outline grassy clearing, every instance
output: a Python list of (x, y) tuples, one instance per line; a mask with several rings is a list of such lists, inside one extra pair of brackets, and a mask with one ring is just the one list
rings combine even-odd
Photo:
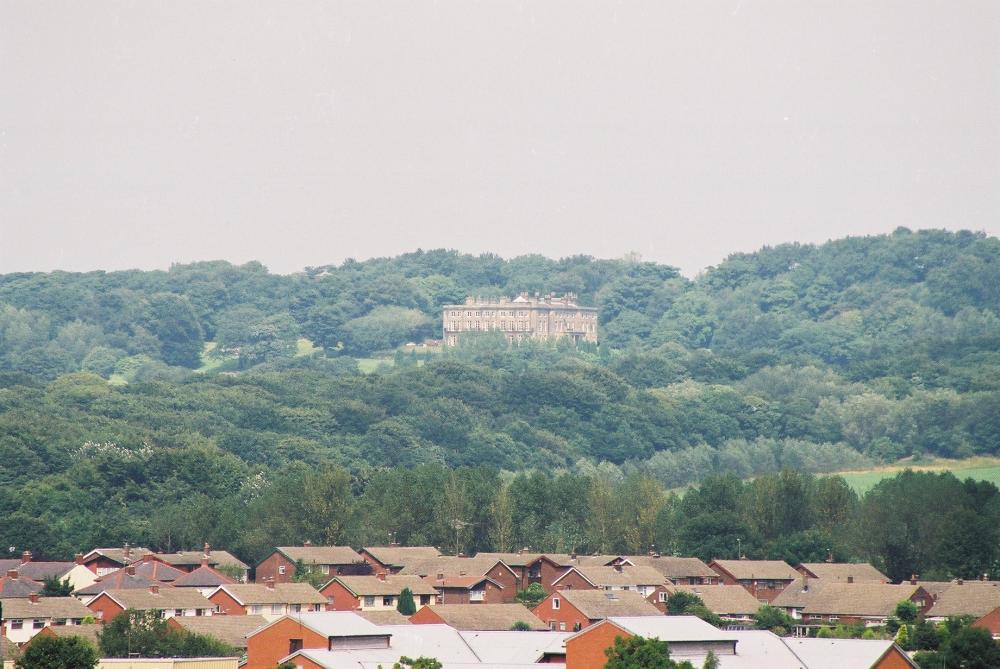
[(394, 366), (394, 358), (358, 358), (357, 361), (359, 369), (362, 373), (369, 374), (375, 372), (379, 366), (385, 364), (390, 366)]
[(939, 459), (916, 462), (901, 462), (868, 470), (838, 472), (855, 491), (861, 494), (873, 487), (882, 479), (891, 477), (906, 469), (941, 472), (949, 471), (961, 479), (970, 478), (992, 482), (1000, 487), (1000, 458), (984, 457), (977, 457), (964, 460)]
[(313, 345), (313, 344), (308, 338), (299, 338), (297, 341), (295, 357), (299, 357), (308, 356), (320, 350), (320, 348)]

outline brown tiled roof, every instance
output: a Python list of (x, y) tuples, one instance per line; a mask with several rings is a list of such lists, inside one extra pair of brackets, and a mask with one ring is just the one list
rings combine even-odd
[(440, 551), (435, 547), (425, 546), (406, 547), (402, 546), (378, 546), (376, 547), (365, 547), (364, 550), (384, 565), (394, 567), (401, 567), (435, 558), (440, 555)]
[(793, 580), (800, 577), (799, 573), (785, 562), (778, 560), (714, 560), (708, 565), (712, 567), (717, 566), (738, 580)]
[(522, 604), (444, 604), (428, 606), (431, 610), (443, 619), (445, 623), (459, 630), (510, 630), (513, 625), (520, 621), (526, 623), (533, 630), (542, 630), (547, 629), (546, 625)]
[(127, 573), (127, 568), (122, 568), (99, 578), (93, 584), (75, 591), (74, 595), (95, 595), (107, 590), (138, 589), (144, 589), (148, 590), (151, 585), (158, 583), (142, 576)]
[(856, 583), (868, 582), (881, 583), (888, 583), (889, 579), (869, 563), (833, 563), (821, 562), (819, 563), (802, 563), (799, 567), (807, 570), (813, 577), (828, 581), (847, 582), (850, 577)]
[(756, 613), (762, 604), (743, 587), (738, 585), (678, 585), (676, 586), (668, 586), (671, 592), (681, 591), (690, 593), (698, 596), (709, 610), (718, 615), (750, 615)]
[(177, 578), (173, 583), (174, 587), (197, 587), (204, 588), (217, 586), (227, 584), (236, 584), (235, 580), (208, 566), (201, 566)]
[(61, 578), (72, 569), (76, 566), (76, 562), (54, 561), (30, 561), (32, 562), (23, 563), (17, 567), (20, 576), (22, 577), (41, 582), (46, 578), (56, 577)]
[(0, 598), (26, 598), (33, 593), (37, 593), (43, 588), (42, 584), (32, 580), (11, 575), (0, 575)]
[(883, 617), (891, 615), (899, 603), (913, 596), (919, 587), (907, 583), (902, 585), (867, 583), (862, 584), (828, 583), (817, 589), (807, 601), (803, 609), (803, 613), (812, 614), (845, 615)]
[(644, 566), (654, 568), (668, 579), (695, 578), (717, 578), (718, 574), (702, 561), (695, 557), (654, 556), (646, 555), (638, 555), (634, 556), (622, 556), (635, 566)]
[(347, 565), (357, 562), (363, 561), (360, 555), (348, 546), (293, 546), (289, 547), (279, 547), (275, 549), (292, 561), (302, 560), (307, 565), (321, 565), (325, 564), (334, 565)]
[(153, 554), (147, 554), (144, 559), (131, 565), (135, 568), (136, 575), (144, 577), (153, 581), (157, 581), (167, 583), (172, 582), (187, 573), (170, 565), (153, 558)]
[[(409, 588), (414, 595), (435, 595), (437, 591), (420, 577), (411, 575), (387, 575), (384, 581), (375, 576), (338, 576), (331, 580), (339, 582), (351, 592), (357, 596), (374, 596), (399, 595), (403, 588)], [(485, 577), (477, 577), (480, 582)]]
[(560, 597), (577, 609), (590, 620), (597, 620), (615, 616), (629, 616), (662, 615), (660, 611), (650, 602), (635, 591), (574, 590), (565, 590), (553, 593), (551, 597)]
[(410, 624), (409, 619), (396, 610), (390, 609), (388, 610), (371, 610), (367, 611), (361, 610), (353, 611), (355, 614), (376, 625), (401, 625)]
[[(823, 586), (826, 582), (816, 579), (812, 579), (805, 583), (801, 579), (790, 582), (771, 602), (772, 606), (780, 608), (790, 608), (801, 609), (808, 603)], [(835, 583), (835, 581), (829, 581), (829, 583)]]
[[(178, 551), (170, 553), (156, 553), (156, 558), (174, 566), (192, 567), (200, 564), (205, 556), (203, 551)], [(231, 565), (244, 569), (249, 569), (247, 565), (229, 552), (224, 550), (210, 550), (208, 557), (209, 566)]]
[(142, 547), (130, 547), (128, 557), (126, 557), (124, 547), (116, 548), (96, 548), (92, 550), (83, 557), (84, 562), (91, 562), (95, 557), (102, 556), (123, 565), (126, 565), (141, 559), (145, 554), (153, 552), (150, 549)]
[(15, 659), (20, 656), (20, 651), (17, 645), (4, 636), (2, 630), (0, 630), (0, 656), (6, 661)]
[[(665, 577), (658, 571), (649, 567), (625, 566), (621, 568), (601, 566), (580, 566), (573, 569), (595, 586), (624, 586), (657, 585), (665, 583)], [(554, 581), (558, 583), (565, 575)]]
[(65, 625), (51, 626), (44, 628), (45, 633), (58, 637), (77, 637), (82, 638), (93, 645), (95, 648), (99, 648), (99, 644), (98, 635), (102, 627), (100, 624), (85, 624), (83, 625)]
[(558, 565), (563, 567), (582, 566), (606, 566), (620, 556), (614, 555), (590, 555), (555, 553), (521, 552), (513, 552), (505, 553), (495, 552), (491, 553), (481, 552), (474, 557), (484, 559), (492, 559), (494, 564), (497, 560), (501, 560), (508, 565), (518, 567), (528, 566), (543, 557)]
[(148, 589), (129, 589), (107, 590), (103, 594), (110, 597), (126, 608), (142, 610), (191, 609), (214, 609), (215, 604), (193, 589), (164, 586), (155, 594)]
[(950, 586), (939, 591), (932, 607), (926, 615), (930, 617), (942, 617), (968, 615), (980, 617), (1000, 606), (1000, 583), (993, 581), (984, 582), (976, 581), (970, 581), (960, 584), (953, 582)]
[(188, 631), (197, 634), (212, 637), (234, 648), (245, 649), (247, 645), (246, 636), (253, 631), (266, 625), (267, 621), (262, 615), (215, 615), (211, 616), (183, 616), (170, 619)]
[(425, 582), (434, 588), (443, 589), (472, 589), (473, 587), (486, 581), (490, 581), (499, 587), (503, 587), (502, 586), (486, 576), (446, 576), (442, 580), (428, 576)]
[(75, 619), (87, 617), (94, 614), (80, 600), (74, 597), (39, 597), (36, 603), (27, 598), (0, 599), (4, 619), (17, 618), (21, 619), (32, 618), (64, 618)]
[(435, 576), (439, 573), (447, 575), (461, 575), (464, 571), (464, 575), (485, 575), (498, 561), (497, 554), (480, 554), (473, 557), (442, 556), (406, 565), (399, 573), (404, 575)]
[(326, 598), (308, 583), (276, 583), (273, 588), (260, 584), (233, 584), (220, 586), (243, 605), (270, 604), (323, 604), (327, 602)]

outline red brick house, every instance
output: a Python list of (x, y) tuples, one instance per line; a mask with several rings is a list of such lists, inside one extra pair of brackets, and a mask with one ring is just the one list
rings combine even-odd
[[(220, 586), (207, 597), (217, 608), (218, 613), (229, 615), (262, 615), (270, 620), (289, 614), (304, 612), (318, 612), (325, 609), (326, 599), (308, 583), (270, 583), (264, 584), (228, 584)], [(188, 588), (175, 588), (179, 590), (188, 590)]]
[(235, 580), (243, 582), (248, 581), (249, 566), (227, 551), (223, 550), (214, 550), (206, 543), (202, 550), (182, 551), (167, 553), (156, 553), (155, 558), (185, 572), (191, 572), (205, 564), (214, 569), (225, 568), (227, 573), (236, 576)]
[(810, 591), (801, 612), (801, 628), (829, 626), (844, 624), (863, 624), (869, 626), (882, 626), (894, 613), (896, 607), (901, 601), (908, 600), (915, 603), (921, 616), (927, 613), (934, 604), (933, 597), (920, 586), (908, 583), (898, 584), (867, 583), (859, 584), (834, 582), (810, 586)]
[(281, 617), (247, 636), (247, 661), (240, 669), (272, 669), (277, 666), (282, 658), (303, 649), (314, 649), (329, 650), (348, 647), (361, 648), (388, 648), (390, 635), (377, 626), (350, 612), (323, 612)]
[(800, 577), (800, 573), (783, 561), (777, 560), (749, 560), (744, 558), (737, 560), (713, 560), (708, 564), (719, 576), (722, 583), (726, 585), (739, 585), (743, 587), (761, 602), (770, 603), (791, 583)]
[(83, 598), (95, 596), (107, 590), (134, 589), (148, 589), (153, 585), (161, 584), (148, 578), (137, 575), (135, 565), (130, 565), (121, 569), (116, 570), (98, 578), (95, 582), (88, 586), (75, 591), (73, 595)]
[(377, 576), (336, 576), (320, 589), (320, 594), (327, 598), (327, 610), (345, 611), (358, 610), (368, 611), (395, 610), (398, 604), (399, 595), (404, 588), (409, 588), (413, 595), (416, 607), (436, 603), (437, 590), (418, 576), (398, 575), (388, 575), (381, 573)]
[(106, 590), (88, 602), (87, 606), (101, 622), (106, 623), (127, 609), (146, 611), (157, 611), (165, 618), (185, 616), (211, 616), (216, 606), (196, 591), (189, 589), (155, 585), (146, 590), (136, 589)]
[(591, 589), (579, 589), (552, 592), (531, 611), (552, 630), (576, 632), (601, 620), (616, 616), (641, 616), (650, 615), (659, 616), (663, 613), (639, 593), (632, 591), (610, 591)]
[(623, 556), (611, 564), (618, 564), (649, 567), (655, 569), (662, 574), (664, 578), (677, 585), (709, 585), (719, 583), (719, 575), (705, 563), (696, 557), (681, 557), (660, 555), (659, 553), (653, 553), (646, 555), (631, 555)]
[(728, 629), (746, 629), (752, 626), (754, 616), (763, 604), (740, 586), (714, 584), (716, 585), (682, 585), (668, 586), (662, 591), (650, 595), (647, 599), (663, 613), (667, 613), (667, 598), (675, 592), (684, 592), (697, 596), (710, 611), (723, 619)]
[(17, 569), (9, 569), (4, 577), (0, 577), (0, 598), (26, 598), (33, 594), (40, 592), (43, 587), (41, 583), (21, 577)]
[(890, 579), (869, 563), (851, 563), (821, 562), (819, 563), (801, 563), (795, 568), (799, 573), (811, 579), (818, 579), (824, 582), (879, 583), (889, 583)]
[(415, 575), (423, 577), (430, 582), (442, 581), (446, 578), (480, 576), (487, 576), (502, 588), (502, 602), (515, 602), (520, 580), (516, 571), (501, 560), (494, 559), (496, 554), (482, 553), (474, 557), (442, 556), (421, 562), (408, 565), (399, 571), (399, 575)]
[(524, 623), (532, 630), (544, 630), (548, 627), (522, 604), (483, 604), (479, 605), (463, 604), (442, 604), (423, 607), (417, 613), (410, 617), (411, 624), (445, 624), (461, 631), (509, 631), (517, 623)]
[(141, 547), (131, 547), (126, 543), (122, 548), (95, 548), (83, 556), (82, 564), (99, 576), (105, 575), (129, 565), (138, 560), (144, 555), (153, 552), (149, 549)]
[(618, 566), (596, 566), (574, 567), (553, 581), (552, 586), (555, 591), (581, 589), (618, 590), (633, 590), (645, 597), (651, 594), (666, 583), (666, 579), (659, 572), (652, 568), (617, 565)]
[(360, 556), (371, 565), (375, 573), (382, 572), (388, 574), (394, 574), (398, 573), (407, 566), (421, 563), (438, 557), (442, 554), (437, 548), (429, 546), (408, 547), (394, 544), (389, 546), (377, 547), (364, 547), (359, 552)]
[(300, 561), (311, 571), (328, 576), (370, 573), (370, 567), (357, 552), (346, 546), (318, 546), (307, 545), (294, 547), (277, 547), (255, 567), (255, 581), (259, 583), (270, 581), (276, 583), (288, 583), (293, 581), (296, 569), (296, 563)]

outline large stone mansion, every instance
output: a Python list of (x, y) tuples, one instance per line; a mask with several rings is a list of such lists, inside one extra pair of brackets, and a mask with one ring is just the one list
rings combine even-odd
[(513, 299), (507, 297), (493, 298), (467, 297), (464, 305), (444, 305), (443, 310), (443, 323), (444, 343), (448, 346), (456, 346), (462, 333), (499, 331), (505, 334), (509, 342), (519, 342), (528, 339), (551, 339), (567, 337), (574, 341), (597, 342), (597, 308), (579, 306), (576, 302), (576, 295), (571, 293), (558, 297), (553, 294), (530, 296), (525, 292)]

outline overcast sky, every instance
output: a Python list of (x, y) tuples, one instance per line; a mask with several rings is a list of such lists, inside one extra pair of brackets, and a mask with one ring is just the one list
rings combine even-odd
[(0, 271), (153, 268), (202, 259), (259, 260), (275, 271), (436, 247), (515, 254), (619, 256), (628, 251), (678, 266), (690, 275), (733, 252), (786, 241), (808, 241), (890, 231), (898, 226), (965, 228), (1000, 234), (1000, 2), (904, 0), (591, 2), (556, 0), (494, 2), (410, 0), (395, 2), (169, 0), (162, 2), (0, 0)]

